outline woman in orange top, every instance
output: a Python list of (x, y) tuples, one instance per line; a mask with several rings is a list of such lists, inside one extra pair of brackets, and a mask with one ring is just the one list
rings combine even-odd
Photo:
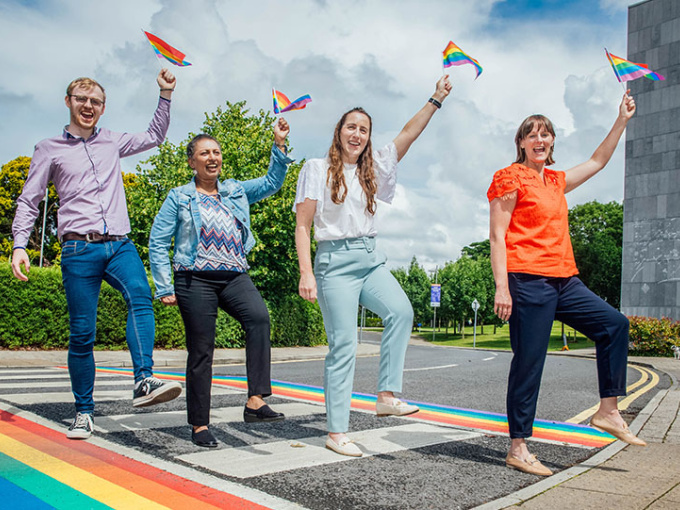
[(631, 444), (646, 445), (630, 432), (617, 407), (617, 396), (625, 395), (629, 323), (626, 317), (590, 291), (578, 278), (569, 234), (568, 211), (565, 194), (582, 184), (602, 169), (610, 159), (629, 120), (635, 112), (635, 102), (626, 92), (619, 108), (619, 114), (610, 132), (589, 160), (566, 171), (555, 171), (545, 167), (553, 164), (555, 133), (551, 121), (542, 115), (531, 115), (521, 124), (515, 137), (517, 156), (515, 164), (496, 172), (487, 194), (490, 204), (490, 228), (491, 260), (496, 286), (494, 311), (502, 320), (509, 320), (510, 336), (513, 355), (508, 384), (507, 407), (511, 445), (505, 465), (533, 474), (548, 476), (553, 472), (540, 463), (527, 449), (525, 439), (531, 437), (540, 383), (553, 321), (557, 319), (581, 332), (596, 343), (600, 407), (591, 420), (591, 424)]

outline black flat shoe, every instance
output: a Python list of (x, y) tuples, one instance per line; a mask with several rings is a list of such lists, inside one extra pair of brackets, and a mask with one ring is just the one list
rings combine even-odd
[(205, 429), (197, 433), (192, 430), (191, 438), (193, 443), (199, 447), (214, 448), (218, 447), (218, 442), (212, 434), (209, 429)]
[(244, 421), (249, 423), (258, 422), (272, 422), (284, 420), (285, 418), (284, 414), (272, 410), (269, 406), (265, 404), (257, 410), (249, 409), (246, 404), (244, 411)]

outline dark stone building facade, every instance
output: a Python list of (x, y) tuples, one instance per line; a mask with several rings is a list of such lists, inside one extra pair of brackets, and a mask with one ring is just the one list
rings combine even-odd
[(645, 63), (653, 70), (665, 76), (666, 81), (654, 81), (644, 78), (627, 83), (636, 100), (638, 111), (628, 126), (626, 136), (622, 286), (621, 307), (624, 314), (680, 319), (680, 0), (650, 0), (629, 6), (628, 15), (628, 60)]

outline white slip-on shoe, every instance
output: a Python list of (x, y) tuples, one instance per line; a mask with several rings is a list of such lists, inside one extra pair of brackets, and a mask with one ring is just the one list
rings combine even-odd
[(326, 441), (325, 446), (329, 449), (334, 451), (339, 454), (348, 456), (357, 457), (361, 457), (364, 453), (352, 441), (347, 438), (344, 438), (338, 442), (335, 441), (329, 436)]
[(376, 412), (378, 417), (393, 416), (404, 416), (413, 414), (419, 411), (418, 407), (412, 404), (408, 404), (398, 399), (394, 399), (391, 404), (387, 404), (379, 402), (376, 403)]

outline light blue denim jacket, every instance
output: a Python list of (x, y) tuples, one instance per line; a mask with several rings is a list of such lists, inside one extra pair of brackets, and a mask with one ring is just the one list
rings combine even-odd
[[(155, 219), (151, 230), (149, 242), (149, 258), (152, 276), (156, 288), (155, 297), (158, 298), (175, 294), (172, 282), (172, 267), (169, 256), (172, 239), (174, 236), (174, 261), (188, 268), (192, 267), (195, 261), (201, 229), (201, 219), (195, 182), (193, 178), (188, 184), (174, 188), (169, 193)], [(246, 181), (227, 179), (218, 183), (218, 191), (222, 203), (226, 205), (242, 227), (242, 240), (246, 254), (254, 247), (255, 241), (250, 225), (249, 205), (276, 193), (283, 185), (287, 170), (287, 165), (293, 161), (274, 145), (272, 149), (267, 175)]]

